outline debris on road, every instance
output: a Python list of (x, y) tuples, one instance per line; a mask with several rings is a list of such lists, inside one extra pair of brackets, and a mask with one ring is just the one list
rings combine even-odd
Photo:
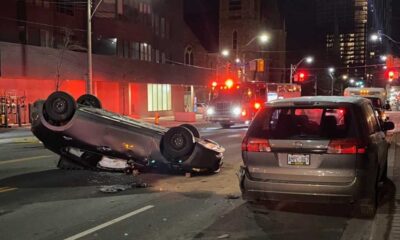
[(230, 199), (235, 200), (240, 198), (240, 195), (238, 194), (229, 194), (225, 196), (225, 199)]
[(230, 238), (230, 235), (228, 234), (224, 234), (219, 236), (218, 235), (217, 239), (223, 239)]
[(135, 183), (131, 184), (123, 185), (119, 185), (101, 186), (99, 189), (100, 192), (109, 193), (114, 193), (123, 191), (134, 188), (146, 188), (150, 187), (150, 185), (146, 183)]

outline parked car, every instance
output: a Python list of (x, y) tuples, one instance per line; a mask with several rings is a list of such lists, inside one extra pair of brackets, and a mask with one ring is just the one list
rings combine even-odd
[(205, 114), (207, 108), (207, 104), (203, 103), (197, 103), (196, 106), (196, 113), (201, 114)]
[(384, 131), (393, 129), (395, 125), (391, 122), (385, 122), (380, 126), (377, 119), (370, 101), (361, 97), (325, 97), (304, 97), (273, 101), (261, 109), (250, 126), (242, 144), (242, 151), (243, 165), (240, 170), (240, 186), (243, 198), (249, 201), (270, 200), (319, 201), (329, 201), (355, 203), (360, 213), (366, 216), (371, 216), (375, 214), (377, 203), (377, 190), (378, 182), (385, 180), (387, 173), (388, 142), (386, 141)]
[(200, 138), (200, 134), (194, 126), (186, 124), (177, 127), (167, 128), (136, 120), (107, 111), (101, 108), (101, 102), (93, 95), (83, 95), (76, 101), (68, 94), (64, 92), (54, 92), (44, 101), (42, 100), (35, 102), (32, 112), (32, 132), (43, 143), (45, 147), (61, 156), (58, 166), (64, 168), (77, 165), (89, 168), (97, 168), (99, 163), (103, 159), (119, 159), (132, 163), (133, 167), (142, 168), (150, 167), (158, 162), (173, 168), (189, 172), (196, 171), (217, 172), (222, 163), (224, 148), (215, 142), (207, 139)]

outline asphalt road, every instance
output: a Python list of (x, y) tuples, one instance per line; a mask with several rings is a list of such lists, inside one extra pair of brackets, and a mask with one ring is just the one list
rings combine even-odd
[[(134, 176), (117, 173), (82, 171), (65, 171), (56, 168), (58, 158), (35, 141), (25, 141), (6, 143), (0, 143), (0, 239), (176, 239), (338, 239), (398, 239), (400, 231), (400, 198), (396, 194), (396, 187), (399, 183), (400, 153), (396, 154), (396, 143), (400, 142), (400, 136), (394, 136), (390, 154), (389, 173), (391, 180), (380, 187), (380, 204), (378, 213), (374, 219), (361, 219), (353, 215), (351, 206), (341, 205), (286, 203), (269, 203), (264, 206), (254, 207), (247, 204), (239, 198), (240, 194), (236, 173), (241, 162), (240, 149), (241, 140), (247, 129), (243, 127), (228, 129), (215, 128), (203, 128), (201, 134), (220, 143), (226, 147), (225, 162), (222, 171), (216, 175), (186, 177), (182, 174), (170, 173), (161, 170)], [(146, 183), (151, 186), (147, 188), (131, 188), (115, 193), (105, 193), (100, 191), (102, 186), (125, 187), (135, 183)]]

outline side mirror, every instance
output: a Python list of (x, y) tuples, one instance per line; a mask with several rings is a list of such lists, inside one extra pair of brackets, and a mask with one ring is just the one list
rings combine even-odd
[(387, 131), (392, 130), (396, 127), (395, 126), (393, 122), (386, 121), (388, 122), (384, 122), (382, 127), (383, 129), (383, 131)]

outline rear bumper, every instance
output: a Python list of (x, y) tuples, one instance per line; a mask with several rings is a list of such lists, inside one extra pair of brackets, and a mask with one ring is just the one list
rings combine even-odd
[(325, 183), (321, 184), (311, 183), (298, 183), (278, 181), (264, 181), (253, 179), (251, 179), (247, 170), (245, 167), (241, 167), (239, 174), (240, 186), (243, 199), (251, 201), (265, 200), (282, 201), (312, 202), (343, 203), (353, 203), (361, 198), (360, 179), (356, 176), (352, 182), (343, 184), (341, 183)]

